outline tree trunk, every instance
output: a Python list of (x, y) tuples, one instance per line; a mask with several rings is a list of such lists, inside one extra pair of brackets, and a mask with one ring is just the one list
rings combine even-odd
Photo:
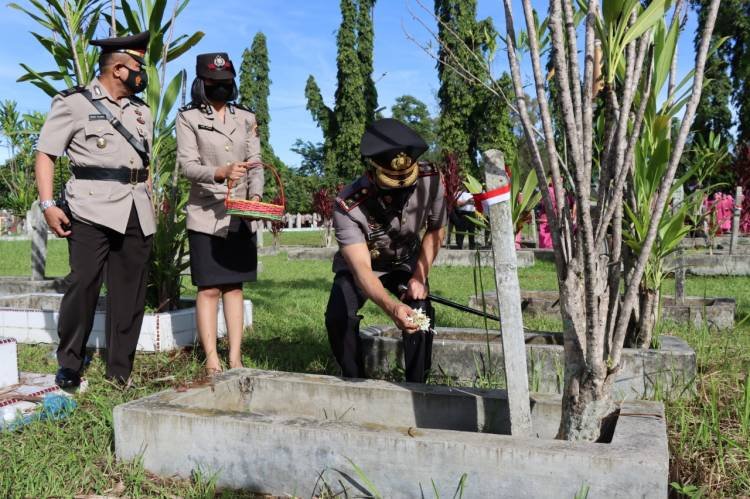
[(324, 239), (325, 247), (328, 248), (332, 246), (332, 242), (333, 238), (332, 235), (332, 222), (330, 219), (326, 219), (324, 223), (325, 229)]
[(564, 391), (562, 399), (562, 414), (557, 439), (591, 441), (598, 440), (603, 420), (617, 408), (611, 397), (611, 386), (614, 375), (609, 376), (605, 365), (601, 365), (599, 369), (592, 369), (586, 358), (586, 328), (584, 290), (583, 282), (571, 271), (561, 286), (560, 305), (564, 325), (565, 375)]

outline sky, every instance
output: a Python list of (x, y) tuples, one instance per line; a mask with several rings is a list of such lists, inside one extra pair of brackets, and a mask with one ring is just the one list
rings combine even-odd
[[(297, 138), (317, 142), (322, 140), (322, 133), (305, 107), (304, 87), (309, 75), (314, 75), (327, 105), (332, 106), (336, 83), (336, 33), (341, 19), (338, 0), (192, 0), (177, 20), (176, 33), (204, 32), (205, 36), (197, 46), (168, 66), (168, 74), (187, 69), (190, 80), (195, 75), (195, 55), (206, 52), (226, 51), (239, 67), (243, 50), (249, 47), (256, 32), (263, 31), (267, 38), (270, 62), (271, 93), (269, 98), (271, 143), (277, 155), (290, 166), (298, 166), (301, 158), (289, 149)], [(373, 78), (376, 82), (379, 104), (387, 117), (397, 97), (409, 94), (425, 102), (434, 116), (438, 114), (437, 91), (439, 87), (435, 62), (417, 43), (409, 39), (407, 34), (416, 39), (424, 46), (431, 40), (430, 33), (412, 16), (417, 14), (432, 31), (436, 29), (430, 11), (425, 11), (421, 5), (432, 8), (431, 0), (378, 0), (374, 10), (375, 45)], [(25, 63), (37, 70), (53, 69), (51, 57), (30, 33), (41, 29), (28, 16), (3, 4), (0, 8), (0, 99), (14, 99), (22, 112), (48, 111), (50, 98), (30, 83), (17, 83), (16, 79), (24, 73), (18, 63)], [(678, 72), (683, 76), (694, 63), (693, 41), (696, 27), (695, 16), (692, 11), (678, 50)], [(505, 22), (501, 0), (478, 0), (478, 18), (492, 17), (499, 31), (504, 32)], [(525, 28), (519, 0), (513, 0), (517, 31)], [(507, 55), (499, 49), (495, 66), (498, 72), (507, 69)], [(533, 0), (533, 4), (541, 13), (547, 10), (547, 1)], [(108, 37), (106, 21), (102, 21), (96, 37)], [(527, 84), (533, 80), (530, 69), (526, 64), (523, 69)], [(7, 158), (7, 150), (0, 148), (0, 160)], [(21, 4), (29, 4), (24, 0), (16, 0)]]

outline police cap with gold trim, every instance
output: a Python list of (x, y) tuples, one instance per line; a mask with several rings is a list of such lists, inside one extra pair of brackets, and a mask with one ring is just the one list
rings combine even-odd
[(374, 164), (376, 181), (381, 187), (390, 188), (401, 188), (410, 186), (415, 182), (418, 174), (416, 159), (428, 150), (428, 145), (418, 133), (404, 123), (392, 118), (378, 119), (366, 128), (361, 141), (360, 151), (363, 156), (370, 159)]
[(141, 64), (145, 64), (144, 56), (150, 39), (150, 32), (148, 30), (134, 35), (119, 37), (115, 37), (96, 40), (91, 40), (90, 44), (101, 48), (102, 53), (110, 53), (115, 52), (128, 54)]

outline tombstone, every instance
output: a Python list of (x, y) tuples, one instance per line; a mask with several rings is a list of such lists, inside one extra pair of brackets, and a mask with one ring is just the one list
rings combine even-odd
[(295, 217), (295, 227), (298, 229), (302, 228), (302, 215), (299, 213), (297, 213)]
[[(677, 266), (675, 269), (675, 301), (678, 303), (684, 303), (685, 299), (685, 290), (686, 270), (683, 257), (684, 250), (681, 247), (677, 252), (677, 256), (676, 260)], [(684, 189), (681, 184), (675, 191), (672, 198), (672, 208), (673, 212), (679, 210), (684, 200)]]
[(743, 190), (741, 186), (736, 187), (735, 202), (733, 212), (732, 228), (730, 246), (730, 254), (734, 254), (737, 250), (737, 246), (739, 239), (741, 210), (743, 202)]
[(285, 216), (287, 220), (287, 228), (291, 229), (292, 227), (293, 229), (294, 223), (293, 216), (290, 214), (285, 215)]
[(47, 224), (39, 204), (36, 200), (27, 214), (28, 228), (29, 234), (31, 238), (31, 256), (32, 280), (43, 280), (45, 276), (47, 249)]
[(506, 375), (510, 417), (511, 434), (515, 436), (531, 436), (532, 432), (525, 340), (522, 317), (520, 286), (518, 278), (515, 238), (510, 201), (510, 180), (504, 168), (504, 156), (500, 150), (488, 150), (483, 155), (487, 193), (483, 206), (485, 214), (492, 222), (490, 231), (492, 244), (499, 315), (501, 319), (501, 335), (504, 355), (503, 359)]
[(256, 235), (256, 248), (260, 248), (264, 246), (263, 239), (264, 228), (266, 221), (261, 221), (257, 224)]
[(531, 211), (531, 219), (530, 224), (532, 228), (532, 239), (533, 247), (538, 249), (539, 241), (539, 235), (537, 227), (536, 220), (535, 210), (533, 208)]

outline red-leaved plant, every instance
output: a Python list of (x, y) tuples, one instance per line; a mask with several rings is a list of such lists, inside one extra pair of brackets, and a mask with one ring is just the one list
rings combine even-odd
[(312, 202), (313, 211), (321, 217), (325, 231), (324, 238), (324, 243), (325, 247), (330, 247), (332, 242), (332, 236), (331, 232), (332, 226), (332, 219), (336, 194), (333, 188), (323, 187), (313, 193), (313, 204)]

